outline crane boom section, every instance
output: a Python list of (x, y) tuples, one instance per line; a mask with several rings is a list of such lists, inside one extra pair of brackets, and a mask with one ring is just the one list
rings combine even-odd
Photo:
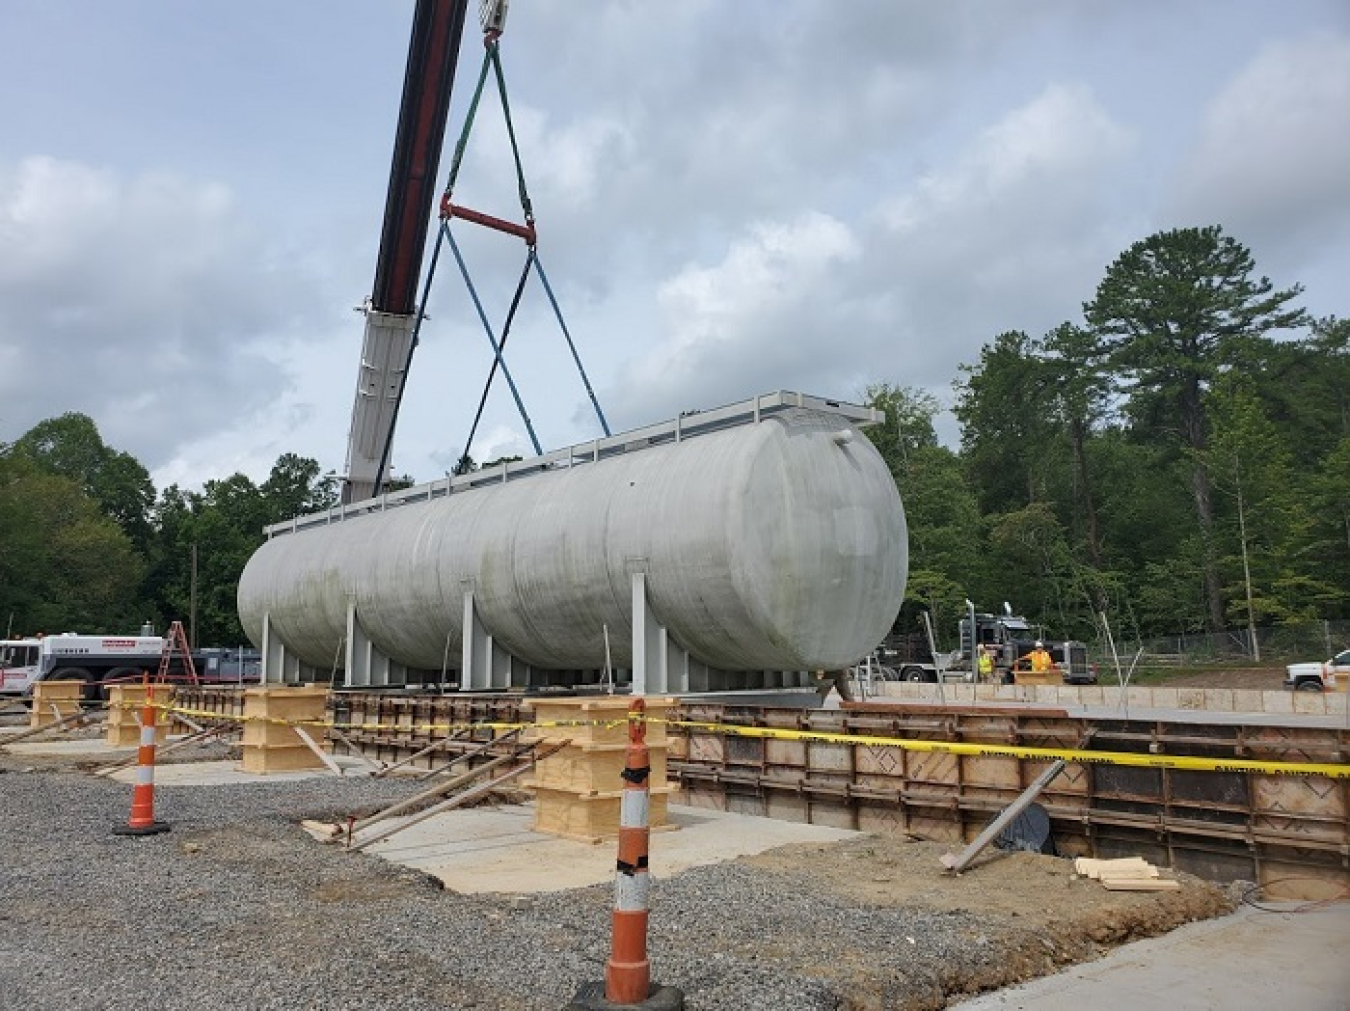
[(417, 0), (409, 50), (373, 289), (368, 308), (348, 445), (346, 475), (341, 492), (341, 502), (350, 503), (373, 496), (380, 488), (402, 396), (416, 328), (417, 292), (429, 220), (436, 203), (437, 174), (468, 0)]
[(389, 186), (371, 304), (376, 311), (400, 315), (413, 313), (431, 210), (435, 207), (438, 169), (468, 0), (419, 0), (416, 8), (389, 181)]

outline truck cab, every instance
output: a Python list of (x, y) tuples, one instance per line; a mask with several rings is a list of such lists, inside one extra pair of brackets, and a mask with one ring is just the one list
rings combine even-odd
[(41, 639), (20, 639), (16, 640), (0, 640), (0, 696), (15, 696), (28, 694), (41, 669)]
[(1324, 662), (1308, 662), (1291, 664), (1286, 667), (1287, 675), (1283, 685), (1288, 689), (1310, 691), (1331, 691), (1336, 689), (1336, 675), (1341, 674), (1350, 675), (1350, 649), (1342, 651)]

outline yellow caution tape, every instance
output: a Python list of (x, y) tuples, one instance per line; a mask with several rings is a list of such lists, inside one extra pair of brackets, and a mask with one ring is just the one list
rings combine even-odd
[(1221, 772), (1254, 772), (1272, 775), (1319, 775), (1337, 778), (1350, 778), (1350, 763), (1283, 762), (1240, 759), (1219, 759), (1188, 756), (1143, 754), (1136, 753), (933, 741), (825, 732), (684, 721), (665, 721), (670, 725), (745, 737), (898, 748), (902, 750), (988, 757), (1008, 757), (1042, 760), (1062, 759), (1079, 764), (1106, 764), (1138, 767)]
[[(719, 735), (806, 742), (898, 748), (902, 750), (968, 756), (1048, 760), (1062, 759), (1075, 764), (1099, 764), (1195, 771), (1238, 772), (1296, 776), (1317, 775), (1350, 780), (1350, 763), (1286, 762), (1233, 758), (1214, 758), (1122, 752), (922, 740), (869, 735), (650, 718), (642, 718), (643, 722), (691, 729)], [(396, 732), (430, 734), (485, 730), (500, 731), (586, 727), (616, 728), (626, 726), (629, 719), (605, 720), (562, 720), (535, 722), (424, 723), (341, 723), (331, 720), (290, 720), (277, 717), (241, 716), (175, 706), (156, 704), (154, 708), (191, 717), (242, 723), (251, 722), (361, 732)]]

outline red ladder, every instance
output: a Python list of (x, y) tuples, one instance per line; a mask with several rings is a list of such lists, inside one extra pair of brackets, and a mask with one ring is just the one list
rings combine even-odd
[(168, 682), (173, 658), (176, 651), (182, 658), (182, 668), (185, 673), (185, 682), (194, 685), (199, 683), (198, 678), (181, 621), (173, 621), (165, 639), (156, 681), (160, 683)]

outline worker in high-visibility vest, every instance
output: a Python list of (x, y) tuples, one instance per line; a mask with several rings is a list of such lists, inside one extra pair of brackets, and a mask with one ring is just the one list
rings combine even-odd
[(1042, 642), (1038, 640), (1028, 658), (1032, 673), (1048, 673), (1052, 667), (1052, 660), (1050, 654), (1046, 651)]
[(985, 682), (992, 681), (994, 668), (993, 655), (993, 649), (990, 645), (985, 645), (980, 648), (978, 662), (979, 680)]

